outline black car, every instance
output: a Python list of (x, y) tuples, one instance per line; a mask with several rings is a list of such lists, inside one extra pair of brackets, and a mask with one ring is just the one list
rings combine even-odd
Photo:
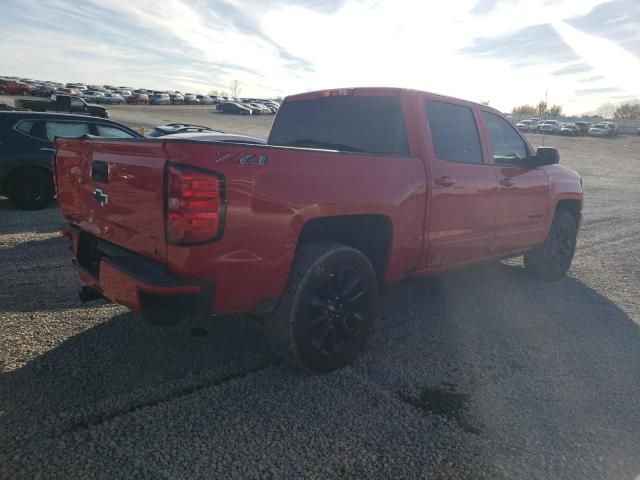
[(166, 135), (180, 133), (205, 132), (212, 132), (223, 133), (205, 126), (177, 123), (168, 124), (156, 127), (150, 132), (145, 136), (153, 138), (160, 137)]
[(52, 176), (53, 142), (54, 137), (78, 137), (86, 134), (114, 138), (142, 138), (139, 133), (117, 122), (90, 116), (79, 115), (15, 111), (13, 112), (0, 112), (0, 187), (0, 195), (5, 195), (19, 208), (27, 210), (36, 210), (44, 208), (53, 199), (54, 191)]
[(223, 102), (225, 103), (218, 104), (216, 108), (224, 113), (231, 113), (245, 115), (252, 115), (252, 110), (245, 106), (235, 102)]

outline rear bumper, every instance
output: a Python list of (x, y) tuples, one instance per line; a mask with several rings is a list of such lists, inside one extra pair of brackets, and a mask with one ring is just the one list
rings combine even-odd
[[(142, 313), (144, 318), (151, 323), (168, 325), (188, 321), (198, 322), (209, 314), (212, 300), (212, 289), (210, 283), (206, 281), (181, 279), (171, 275), (162, 264), (143, 256), (127, 251), (72, 228), (63, 232), (73, 240), (73, 263), (83, 284), (111, 301), (125, 306), (133, 311)], [(88, 255), (86, 246), (79, 246), (91, 242), (96, 245), (92, 253)], [(86, 257), (94, 255), (92, 259)]]

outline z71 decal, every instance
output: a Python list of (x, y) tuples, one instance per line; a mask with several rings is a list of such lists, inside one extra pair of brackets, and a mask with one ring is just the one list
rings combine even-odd
[(218, 153), (218, 159), (216, 160), (216, 164), (236, 164), (240, 165), (261, 166), (266, 166), (267, 162), (267, 156), (265, 155), (244, 154), (240, 153)]

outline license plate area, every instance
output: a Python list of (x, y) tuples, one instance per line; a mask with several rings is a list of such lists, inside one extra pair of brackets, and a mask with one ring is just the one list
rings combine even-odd
[(96, 279), (99, 279), (100, 273), (100, 263), (103, 258), (108, 257), (120, 257), (130, 255), (130, 253), (125, 250), (110, 243), (100, 239), (86, 232), (80, 232), (78, 239), (78, 245), (76, 258), (79, 265), (88, 273)]

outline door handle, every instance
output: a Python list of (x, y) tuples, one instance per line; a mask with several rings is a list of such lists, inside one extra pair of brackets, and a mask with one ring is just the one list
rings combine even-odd
[(454, 178), (447, 176), (443, 176), (434, 180), (434, 183), (440, 186), (446, 187), (450, 187), (456, 183), (456, 181)]
[(500, 184), (506, 187), (510, 187), (514, 185), (514, 181), (510, 178), (509, 177), (505, 177), (500, 180)]
[(41, 147), (40, 150), (42, 151), (46, 151), (53, 152), (56, 150), (53, 148), (45, 147)]

